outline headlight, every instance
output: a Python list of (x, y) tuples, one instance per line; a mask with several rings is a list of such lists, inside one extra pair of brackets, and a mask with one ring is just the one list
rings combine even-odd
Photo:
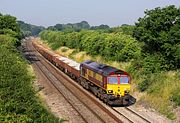
[(113, 90), (108, 90), (108, 93), (113, 93)]

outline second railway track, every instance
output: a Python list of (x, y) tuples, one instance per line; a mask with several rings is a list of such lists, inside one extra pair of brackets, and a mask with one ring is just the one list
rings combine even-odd
[(124, 117), (124, 118), (128, 120), (128, 122), (135, 123), (151, 123), (151, 121), (150, 121), (144, 117), (133, 110), (131, 108), (127, 107), (114, 107), (113, 110)]

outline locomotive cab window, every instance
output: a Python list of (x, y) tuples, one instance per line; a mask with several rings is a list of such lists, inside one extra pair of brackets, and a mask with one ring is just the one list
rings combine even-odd
[(116, 77), (108, 77), (108, 83), (111, 84), (118, 84), (118, 78)]
[(129, 82), (129, 78), (126, 76), (121, 76), (120, 79), (120, 83), (123, 84), (128, 84)]

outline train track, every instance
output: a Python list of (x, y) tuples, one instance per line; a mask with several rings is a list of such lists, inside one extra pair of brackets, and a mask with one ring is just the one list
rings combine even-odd
[(144, 117), (133, 110), (131, 108), (127, 107), (113, 107), (112, 109), (117, 113), (121, 115), (126, 119), (129, 121), (127, 122), (136, 123), (151, 123), (151, 121), (150, 121)]
[[(58, 91), (58, 92), (62, 94), (63, 96), (71, 106), (75, 109), (85, 122), (91, 122), (92, 120), (92, 119), (97, 121), (100, 122), (122, 122), (121, 120), (106, 108), (93, 98), (86, 93), (84, 93), (84, 90), (76, 84), (65, 75), (62, 74), (57, 68), (53, 67), (51, 63), (49, 62), (36, 51), (32, 45), (31, 42), (26, 42), (26, 46), (30, 52), (30, 56), (34, 56), (29, 58), (30, 59), (34, 59), (39, 62), (34, 62), (35, 65), (44, 73), (47, 78)], [(82, 113), (82, 108), (87, 111), (88, 115), (91, 114), (91, 116), (87, 118), (87, 114)], [(83, 100), (81, 95), (80, 97), (75, 94), (78, 93), (82, 95), (86, 97), (86, 101)], [(101, 108), (101, 113), (99, 112), (97, 112), (97, 108), (96, 108), (97, 106), (100, 110)], [(76, 92), (74, 89), (71, 88), (76, 88)], [(91, 100), (91, 106), (90, 103), (89, 104), (90, 101), (88, 100)], [(62, 81), (66, 81), (65, 83)], [(69, 84), (66, 83), (69, 82)]]

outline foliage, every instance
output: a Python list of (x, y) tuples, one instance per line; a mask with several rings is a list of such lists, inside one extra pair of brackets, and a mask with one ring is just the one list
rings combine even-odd
[[(133, 61), (132, 67), (136, 69), (135, 70), (134, 72), (137, 72), (144, 75), (150, 75), (148, 74), (158, 73), (162, 71), (163, 71), (163, 66), (165, 66), (166, 62), (165, 60), (164, 62), (164, 59), (162, 55), (156, 54), (152, 55), (150, 54), (146, 54), (146, 57), (145, 54), (142, 54), (144, 55), (140, 57), (142, 58), (136, 59), (136, 61)], [(131, 72), (133, 72), (132, 70)]]
[(165, 62), (162, 56), (158, 54), (150, 55), (152, 54), (146, 54), (146, 56), (142, 56), (135, 60), (133, 60), (131, 65), (128, 69), (127, 71), (131, 73), (134, 78), (141, 78), (140, 82), (138, 83), (137, 84), (138, 89), (142, 92), (147, 90), (148, 89), (152, 87), (150, 87), (154, 82), (154, 80), (151, 80), (150, 77), (154, 75), (158, 74), (163, 71), (163, 68), (162, 67), (164, 66)]
[(21, 39), (22, 35), (20, 31), (20, 29), (16, 21), (16, 18), (12, 16), (8, 15), (2, 15), (1, 13), (0, 18), (0, 34), (10, 35), (12, 37), (17, 38), (16, 42), (15, 43), (16, 46), (20, 45), (20, 41), (19, 40)]
[(151, 83), (150, 82), (148, 79), (143, 80), (141, 83), (138, 84), (138, 89), (142, 92), (148, 89)]
[(41, 26), (37, 26), (29, 24), (26, 23), (22, 21), (18, 21), (18, 26), (19, 24), (20, 29), (22, 32), (24, 37), (30, 36), (34, 36), (38, 35), (41, 31), (45, 29), (45, 28)]
[(144, 44), (143, 51), (146, 53), (150, 53), (152, 54), (157, 53), (162, 54), (167, 64), (164, 67), (167, 69), (176, 69), (180, 68), (179, 64), (180, 56), (180, 50), (179, 46), (180, 42), (180, 8), (177, 8), (173, 5), (162, 8), (159, 7), (152, 10), (146, 11), (145, 10), (145, 14), (144, 18), (139, 18), (138, 23), (136, 23), (136, 26), (133, 34), (135, 38), (139, 41), (144, 42), (145, 46)]
[(4, 31), (1, 30), (7, 29), (11, 30), (17, 33), (19, 35), (16, 35), (16, 38), (20, 39), (20, 30), (18, 25), (16, 21), (16, 18), (12, 16), (8, 15), (1, 15), (0, 18), (0, 29), (2, 35), (3, 33), (2, 32), (5, 32)]
[(65, 41), (66, 39), (66, 46), (68, 46), (70, 48), (76, 48), (80, 46), (78, 46), (80, 42), (80, 37), (78, 33), (77, 32), (74, 32), (66, 34), (65, 38), (66, 36)]

